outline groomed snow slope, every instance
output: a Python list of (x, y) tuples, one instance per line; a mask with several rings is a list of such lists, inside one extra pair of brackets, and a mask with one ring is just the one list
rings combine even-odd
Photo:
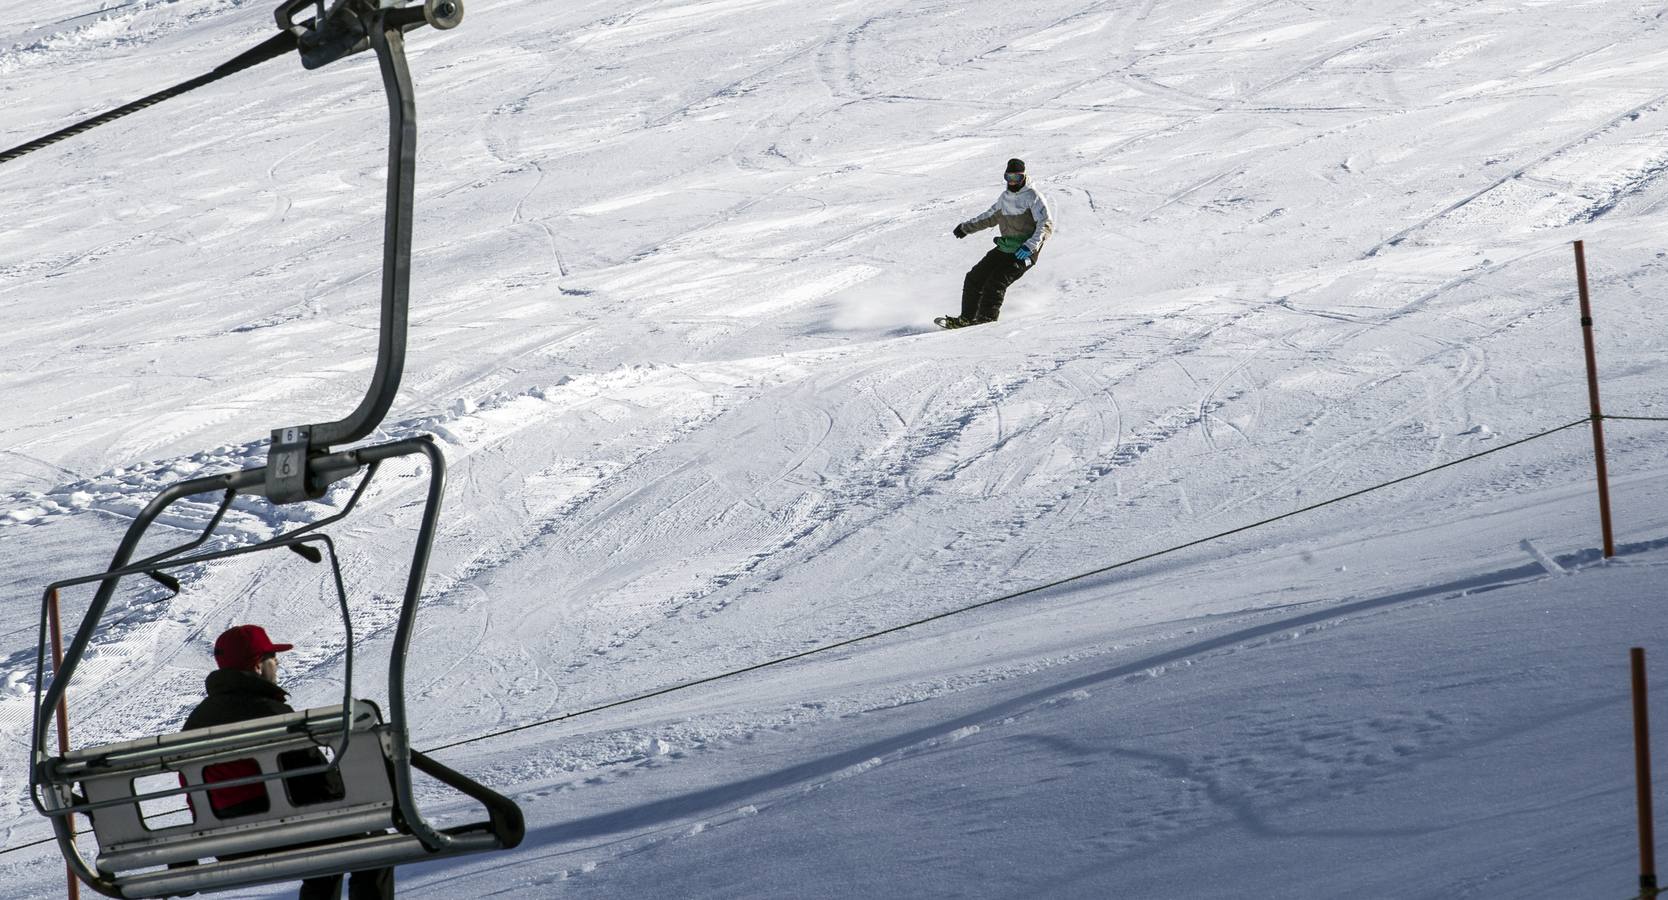
[[(1659, 248), (1668, 184), (1668, 3), (1510, 3), (958, 2), (593, 2), (472, 2), (461, 29), (409, 37), (421, 127), (411, 361), (385, 435), (436, 434), (453, 467), (411, 679), (418, 747), (437, 746), (805, 650), (1201, 538), (1569, 423), (1587, 414), (1569, 241), (1587, 240), (1609, 412), (1668, 416), (1668, 254)], [(1621, 558), (1599, 563), (1588, 434), (1576, 429), (1235, 537), (787, 666), (448, 751), (443, 758), (523, 800), (533, 831), (513, 855), (401, 872), (409, 896), (742, 897), (1626, 897), (1634, 886), (1625, 648), (1661, 645), (1668, 560), (1668, 443), (1663, 423), (1609, 423)], [(132, 514), (170, 480), (260, 463), (271, 427), (339, 416), (362, 394), (374, 346), (386, 112), (373, 58), (310, 72), (281, 60), (0, 169), (0, 636), (0, 822), (9, 848), (46, 835), (24, 789), (37, 596), (45, 582), (101, 568)], [(78, 742), (177, 729), (224, 626), (256, 620), (297, 647), (282, 672), (298, 706), (340, 695), (343, 642), (320, 583), (299, 559), (206, 567), (172, 600), (134, 586), (70, 697)], [(209, 69), (268, 33), (269, 2), (0, 3), (0, 147)], [(955, 308), (961, 274), (985, 245), (948, 232), (997, 196), (1002, 161), (1022, 155), (1059, 215), (1060, 229), (995, 326), (941, 334), (923, 323)], [(355, 597), (356, 679), (375, 697), (422, 480), (406, 469), (380, 481), (340, 536)], [(0, 898), (49, 896), (63, 875), (48, 847), (0, 856)], [(227, 521), (234, 541), (321, 513), (246, 505)], [(170, 525), (199, 526), (209, 510), (186, 505)]]

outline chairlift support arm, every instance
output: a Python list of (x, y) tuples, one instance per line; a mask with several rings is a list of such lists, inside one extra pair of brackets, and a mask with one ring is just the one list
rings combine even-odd
[[(64, 854), (78, 878), (109, 896), (151, 896), (262, 883), (279, 874), (319, 868), (320, 862), (275, 857), (236, 863), (217, 875), (143, 873), (119, 882), (94, 871), (76, 848), (70, 815), (83, 809), (187, 793), (191, 788), (168, 789), (95, 804), (73, 791), (74, 776), (46, 746), (52, 720), (123, 577), (144, 573), (178, 590), (161, 570), (274, 547), (290, 547), (317, 561), (302, 537), (344, 517), (357, 503), (380, 461), (421, 454), (429, 461), (428, 491), (407, 580), (388, 671), (389, 720), (375, 729), (389, 773), (396, 828), (406, 836), (368, 841), (363, 849), (340, 850), (341, 864), (355, 868), (368, 860), (389, 865), (432, 854), (445, 855), (514, 847), (524, 835), (524, 822), (514, 802), (410, 748), (405, 691), (406, 662), (444, 490), (445, 458), (429, 436), (335, 452), (331, 446), (356, 442), (376, 431), (398, 392), (406, 350), (416, 145), (414, 92), (404, 50), (404, 33), (425, 24), (444, 30), (461, 23), (463, 0), (358, 0), (284, 0), (275, 13), (282, 34), (261, 47), (295, 46), (309, 70), (370, 48), (376, 52), (391, 113), (379, 338), (376, 365), (364, 398), (351, 413), (335, 421), (275, 429), (266, 466), (171, 484), (134, 518), (106, 571), (56, 584), (52, 588), (97, 583), (96, 591), (61, 662), (45, 684), (45, 657), (38, 654), (30, 794), (37, 807), (50, 818)], [(262, 495), (276, 505), (321, 498), (331, 485), (362, 471), (366, 475), (344, 509), (331, 517), (248, 547), (193, 553), (206, 543), (237, 494)], [(144, 534), (171, 505), (189, 496), (217, 492), (224, 495), (208, 526), (194, 540), (134, 561)], [(438, 829), (425, 820), (416, 802), (412, 781), (413, 768), (483, 803), (490, 822)], [(343, 711), (351, 705), (351, 674), (344, 682)], [(340, 571), (330, 553), (339, 595), (343, 595)], [(345, 723), (337, 759), (348, 748)], [(231, 785), (271, 779), (264, 776), (227, 782)], [(329, 546), (328, 537), (305, 537)], [(142, 752), (132, 764), (145, 765)]]
[[(462, 0), (426, 0), (421, 7), (406, 7), (403, 0), (338, 0), (327, 9), (321, 0), (287, 0), (275, 12), (278, 27), (296, 34), (304, 66), (313, 69), (369, 48), (376, 52), (389, 106), (389, 138), (380, 319), (377, 360), (367, 391), (355, 410), (335, 421), (273, 429), (268, 461), (266, 494), (275, 504), (320, 498), (330, 484), (311, 480), (307, 459), (329, 453), (331, 447), (355, 442), (373, 433), (396, 398), (403, 371), (408, 335), (410, 272), (417, 136), (414, 91), (404, 49), (404, 32), (425, 24), (447, 30), (462, 22)], [(296, 15), (308, 7), (316, 9), (313, 18), (296, 24)]]

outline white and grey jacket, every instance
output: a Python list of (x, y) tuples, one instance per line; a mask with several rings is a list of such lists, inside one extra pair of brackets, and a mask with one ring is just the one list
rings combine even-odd
[(1009, 252), (1016, 251), (1022, 243), (1035, 255), (1052, 233), (1055, 223), (1044, 196), (1033, 187), (1028, 185), (1018, 192), (1006, 190), (986, 212), (962, 223), (964, 232), (972, 233), (994, 226), (999, 226), (1001, 238), (996, 243)]

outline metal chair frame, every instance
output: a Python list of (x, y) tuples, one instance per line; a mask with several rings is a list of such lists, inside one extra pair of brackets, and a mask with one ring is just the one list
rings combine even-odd
[[(514, 848), (526, 833), (522, 813), (512, 801), (410, 748), (405, 693), (405, 667), (445, 484), (445, 458), (428, 435), (335, 452), (331, 446), (356, 442), (372, 434), (395, 399), (403, 369), (407, 330), (416, 146), (415, 103), (402, 35), (425, 24), (447, 30), (462, 22), (462, 0), (334, 0), (284, 0), (274, 14), (280, 30), (293, 33), (305, 68), (316, 68), (370, 48), (376, 52), (389, 106), (390, 134), (379, 339), (376, 365), (365, 396), (353, 411), (338, 421), (273, 429), (267, 465), (168, 485), (135, 517), (105, 572), (56, 582), (44, 592), (36, 671), (30, 790), (35, 807), (50, 820), (66, 861), (77, 877), (107, 897), (158, 897), (235, 888), (488, 850)], [(328, 554), (348, 642), (341, 704), (213, 728), (58, 753), (47, 745), (55, 715), (122, 579), (144, 574), (178, 593), (181, 585), (166, 570), (285, 547), (317, 563)], [(428, 490), (391, 650), (386, 724), (374, 704), (352, 698), (353, 631), (334, 543), (322, 530), (353, 512), (382, 461), (406, 456), (424, 456), (429, 464)], [(341, 512), (248, 547), (204, 551), (236, 495), (261, 496), (276, 505), (319, 499), (336, 483), (362, 472), (364, 476)], [(299, 807), (271, 788), (266, 812), (222, 820), (209, 802), (202, 767), (237, 758), (255, 759), (261, 774), (213, 782), (216, 789), (329, 773), (343, 775), (342, 801)], [(219, 507), (196, 539), (134, 562), (141, 539), (164, 511), (181, 498), (223, 492)], [(97, 583), (97, 590), (61, 662), (47, 672), (47, 601), (57, 589)], [(423, 816), (412, 791), (414, 769), (481, 803), (486, 820), (438, 829)], [(180, 794), (191, 797), (192, 823), (150, 829), (141, 804)], [(75, 842), (71, 816), (90, 816), (100, 852), (90, 863)], [(326, 763), (283, 769), (278, 755), (297, 749), (332, 752)], [(178, 788), (140, 791), (137, 779), (175, 772), (183, 783)]]
[[(207, 543), (238, 493), (257, 493), (267, 484), (262, 468), (191, 480), (166, 488), (136, 517), (109, 571), (52, 583), (43, 595), (43, 618), (38, 642), (31, 796), (39, 812), (48, 817), (71, 869), (92, 888), (113, 897), (157, 897), (234, 888), (517, 846), (526, 832), (522, 813), (512, 801), (409, 747), (405, 690), (406, 663), (445, 484), (445, 459), (431, 438), (424, 436), (317, 457), (308, 466), (321, 478), (361, 470), (365, 474), (343, 509), (334, 515), (250, 546), (181, 555)], [(282, 548), (291, 549), (316, 562), (328, 557), (347, 636), (343, 701), (340, 705), (206, 729), (57, 753), (47, 746), (58, 707), (122, 578), (144, 574), (168, 582), (167, 570)], [(383, 460), (420, 455), (430, 464), (427, 495), (390, 655), (387, 724), (373, 705), (352, 699), (352, 635), (348, 604), (333, 539), (319, 530), (352, 513)], [(203, 766), (250, 756), (261, 763), (261, 774), (213, 782), (216, 789), (339, 771), (355, 800), (306, 811), (276, 800), (267, 813), (240, 820), (219, 820), (207, 800)], [(180, 498), (223, 491), (222, 502), (203, 533), (190, 542), (133, 563), (125, 563), (150, 524)], [(66, 652), (62, 667), (47, 675), (45, 601), (53, 591), (95, 583), (100, 585)], [(430, 776), (484, 805), (486, 821), (439, 829), (425, 818), (414, 796), (414, 770)], [(181, 795), (193, 797), (194, 822), (150, 832), (144, 828), (141, 803)], [(77, 847), (70, 818), (76, 813), (90, 816), (99, 845), (99, 857), (90, 862)], [(284, 769), (275, 763), (279, 753), (304, 748), (329, 748), (332, 757), (326, 764)], [(139, 792), (136, 779), (169, 772), (183, 776), (181, 787)], [(226, 852), (238, 858), (205, 861)], [(145, 867), (186, 865), (157, 872)]]

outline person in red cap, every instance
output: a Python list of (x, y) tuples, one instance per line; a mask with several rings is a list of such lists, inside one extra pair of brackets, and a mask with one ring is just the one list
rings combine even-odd
[[(240, 625), (223, 632), (214, 644), (214, 655), (218, 668), (207, 676), (205, 683), (207, 697), (188, 716), (183, 730), (221, 725), (294, 711), (286, 702), (287, 694), (277, 683), (277, 654), (293, 649), (293, 645), (273, 642), (264, 629), (257, 625)], [(211, 793), (211, 804), (222, 818), (265, 811), (267, 807), (264, 785), (254, 784), (224, 789)], [(259, 805), (258, 809), (238, 805), (236, 809), (222, 805), (232, 803), (226, 798), (235, 798), (237, 804)], [(249, 803), (258, 796), (259, 803)], [(234, 776), (225, 775), (220, 781)]]
[[(247, 623), (226, 630), (215, 641), (214, 654), (218, 668), (206, 677), (206, 696), (185, 720), (183, 731), (233, 723), (295, 711), (286, 703), (287, 692), (277, 684), (277, 654), (294, 649), (292, 644), (273, 642), (263, 627)], [(224, 821), (269, 811), (271, 805), (265, 782), (208, 790), (208, 799), (216, 817)], [(394, 897), (394, 877), (392, 867), (353, 873), (348, 896), (354, 900)], [(204, 766), (203, 775), (205, 782), (224, 781), (261, 774), (258, 763), (252, 759), (241, 759)], [(303, 880), (299, 896), (303, 900), (332, 900), (341, 896), (342, 876), (338, 875)], [(291, 795), (329, 790), (324, 776), (297, 776), (287, 780)], [(321, 764), (325, 759), (320, 754), (306, 764)]]

